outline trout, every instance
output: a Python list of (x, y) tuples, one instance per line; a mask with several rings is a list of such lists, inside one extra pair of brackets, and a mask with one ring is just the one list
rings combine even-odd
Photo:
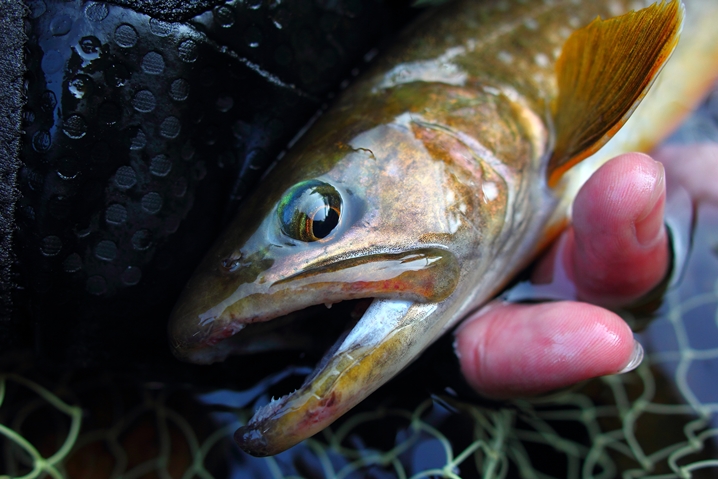
[[(371, 304), (352, 328), (340, 338), (298, 390), (264, 406), (234, 436), (241, 448), (256, 456), (277, 454), (323, 429), (403, 369), (449, 328), (493, 297), (548, 244), (566, 222), (567, 208), (581, 180), (567, 170), (595, 153), (625, 124), (677, 46), (684, 18), (684, 6), (679, 0), (650, 4), (633, 0), (466, 0), (448, 4), (417, 22), (312, 126), (264, 180), (199, 266), (170, 317), (169, 334), (173, 353), (180, 359), (200, 363), (219, 362), (243, 347), (242, 338), (261, 322), (272, 321), (305, 307), (371, 297)], [(678, 100), (687, 112), (717, 71), (715, 47), (710, 58), (701, 58), (703, 72), (679, 71), (683, 83), (673, 84), (653, 101), (671, 113), (650, 118), (653, 126), (603, 149), (610, 154), (649, 147), (661, 138), (679, 115), (670, 105)], [(694, 0), (700, 6), (718, 2)]]

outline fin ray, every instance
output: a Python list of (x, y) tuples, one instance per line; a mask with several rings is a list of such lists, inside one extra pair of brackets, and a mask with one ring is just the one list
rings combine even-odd
[(556, 66), (559, 93), (554, 105), (555, 145), (548, 166), (548, 183), (554, 187), (569, 168), (597, 151), (620, 129), (645, 95), (677, 44), (684, 16), (684, 8), (679, 0), (658, 3), (641, 10), (605, 20), (598, 18), (585, 27), (574, 32), (565, 44)]

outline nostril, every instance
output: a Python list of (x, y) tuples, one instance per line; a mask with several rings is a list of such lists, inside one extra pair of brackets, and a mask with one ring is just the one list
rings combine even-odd
[(237, 253), (225, 258), (221, 262), (221, 266), (224, 271), (228, 273), (232, 273), (238, 270), (241, 265), (242, 253)]

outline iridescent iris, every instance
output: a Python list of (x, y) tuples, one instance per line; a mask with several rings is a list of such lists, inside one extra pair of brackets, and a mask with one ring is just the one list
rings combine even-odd
[(342, 210), (342, 199), (338, 191), (331, 185), (318, 180), (308, 180), (299, 183), (288, 190), (280, 202), (277, 210), (282, 231), (286, 235), (294, 239), (306, 242), (312, 242), (320, 240), (329, 236), (339, 223)]

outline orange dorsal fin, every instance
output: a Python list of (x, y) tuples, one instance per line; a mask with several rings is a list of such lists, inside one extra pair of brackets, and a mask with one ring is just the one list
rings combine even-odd
[(548, 164), (548, 184), (554, 187), (569, 168), (596, 152), (622, 127), (645, 95), (677, 44), (684, 16), (684, 8), (679, 0), (654, 4), (641, 10), (605, 20), (599, 17), (585, 27), (574, 32), (567, 40), (556, 65), (558, 96), (553, 106), (555, 133), (555, 146)]

